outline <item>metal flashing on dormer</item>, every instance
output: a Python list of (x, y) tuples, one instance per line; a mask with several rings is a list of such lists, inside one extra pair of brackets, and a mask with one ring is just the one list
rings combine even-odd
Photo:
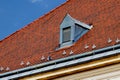
[(83, 27), (83, 28), (90, 29), (88, 30), (92, 29), (92, 26), (88, 25), (84, 23), (74, 19), (75, 23)]
[(93, 26), (91, 26), (87, 24), (80, 21), (73, 18), (68, 14), (66, 15), (69, 16), (74, 22), (74, 23), (79, 25), (85, 28), (90, 30), (90, 28), (91, 30)]
[(86, 33), (91, 29), (92, 29), (93, 26), (86, 24), (73, 18), (68, 14), (64, 17), (64, 18), (61, 24), (60, 25), (60, 48), (61, 48), (72, 45), (72, 44), (78, 40)]

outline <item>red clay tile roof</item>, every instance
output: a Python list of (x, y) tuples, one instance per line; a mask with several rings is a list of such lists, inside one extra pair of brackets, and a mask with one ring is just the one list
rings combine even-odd
[[(116, 44), (115, 41), (118, 37), (120, 40), (120, 0), (70, 0), (68, 1), (59, 7), (53, 10), (47, 14), (29, 24), (25, 27), (11, 35), (5, 39), (1, 41), (0, 42), (0, 66), (4, 67), (5, 68), (9, 67), (11, 71), (12, 70), (18, 69), (20, 68), (27, 67), (26, 63), (29, 61), (31, 66), (32, 65), (39, 64), (39, 63), (48, 61), (47, 60), (47, 59), (41, 61), (41, 57), (44, 56), (45, 56), (46, 59), (48, 56), (51, 56), (53, 60), (56, 59), (68, 56), (70, 56), (69, 54), (71, 50), (74, 52), (73, 55), (82, 53), (83, 52), (91, 51), (92, 49), (92, 45), (95, 44), (97, 49), (108, 46)], [(70, 47), (58, 50), (54, 50), (59, 46), (59, 32), (60, 24), (67, 13), (69, 13), (72, 17), (85, 23), (90, 24), (92, 23), (94, 27), (86, 34), (74, 44)], [(90, 47), (87, 49), (84, 48), (86, 44)], [(113, 41), (109, 43), (107, 42), (109, 38)], [(62, 54), (64, 50), (66, 51), (66, 55), (64, 55)], [(21, 65), (20, 64), (22, 60), (24, 63), (25, 64)], [(0, 73), (6, 72), (6, 70), (5, 70)]]

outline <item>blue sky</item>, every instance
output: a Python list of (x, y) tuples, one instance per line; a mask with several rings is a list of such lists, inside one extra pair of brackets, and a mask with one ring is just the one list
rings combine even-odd
[(65, 2), (67, 0), (0, 0), (0, 40), (2, 40), (6, 37), (18, 30), (22, 28), (23, 27), (36, 19), (45, 14), (56, 7)]

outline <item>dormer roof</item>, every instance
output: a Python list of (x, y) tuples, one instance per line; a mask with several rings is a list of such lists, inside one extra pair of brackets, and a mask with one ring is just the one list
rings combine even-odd
[(91, 30), (93, 26), (90, 25), (80, 21), (75, 19), (76, 18), (71, 17), (70, 14), (67, 14), (66, 17), (68, 17), (76, 24), (80, 25), (85, 28), (90, 30), (90, 28)]

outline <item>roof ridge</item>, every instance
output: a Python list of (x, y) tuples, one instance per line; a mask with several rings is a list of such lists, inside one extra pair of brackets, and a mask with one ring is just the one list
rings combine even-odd
[(20, 29), (16, 31), (4, 38), (5, 39), (0, 40), (0, 43), (7, 39), (18, 32), (22, 31), (22, 30), (27, 28), (28, 26), (29, 25), (37, 21), (38, 20), (39, 20), (45, 17), (56, 10), (57, 9), (61, 7), (71, 1), (72, 0), (66, 0), (66, 2), (65, 2), (53, 9), (46, 13), (42, 16), (41, 16), (38, 18), (34, 20)]

